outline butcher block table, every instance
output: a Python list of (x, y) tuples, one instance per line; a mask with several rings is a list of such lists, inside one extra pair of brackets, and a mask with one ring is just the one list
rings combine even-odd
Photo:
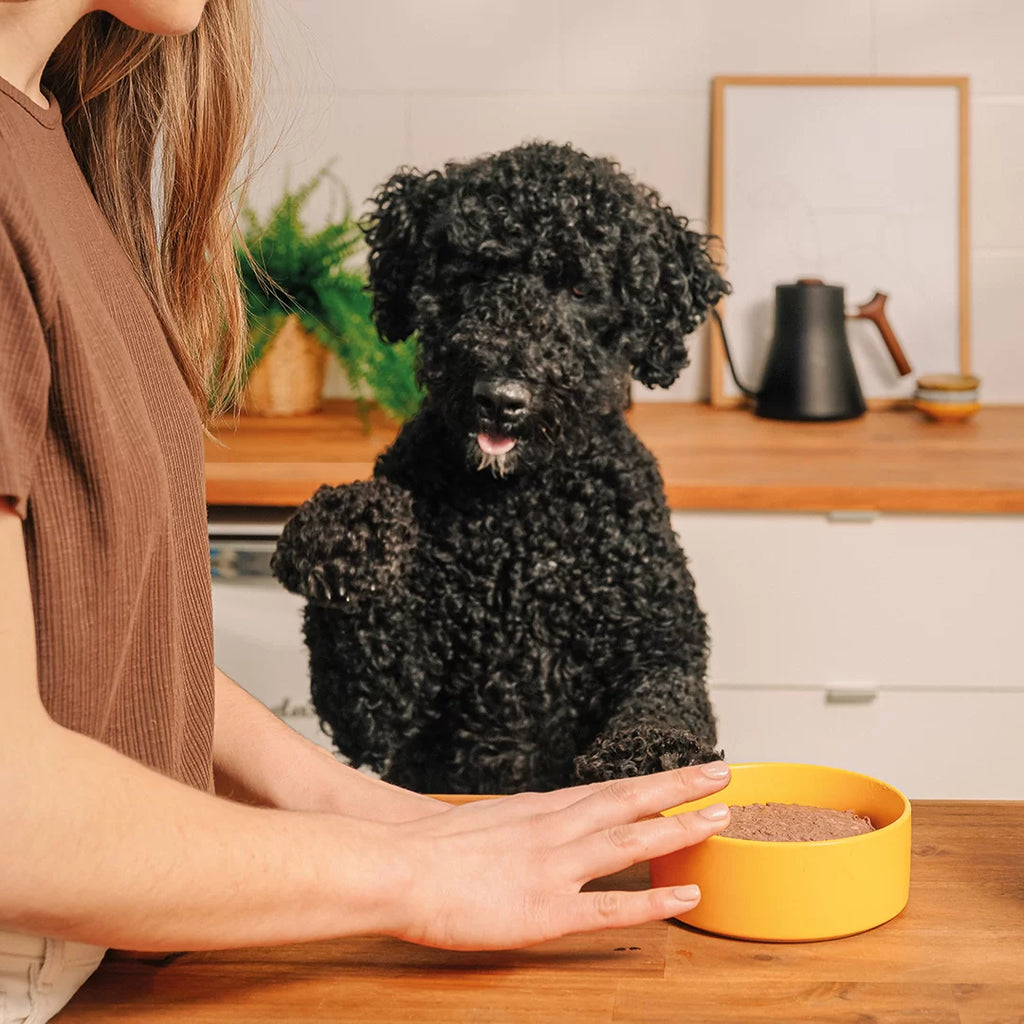
[[(277, 948), (194, 953), (151, 962), (112, 953), (57, 1021), (129, 1024), (262, 1024), (272, 1022), (340, 1022), (345, 1024), (527, 1022), (532, 1024), (714, 1022), (902, 1022), (921, 1024), (1004, 1024), (1024, 1021), (1024, 802), (918, 802), (913, 805), (912, 883), (909, 905), (899, 917), (871, 932), (820, 943), (770, 944), (726, 939), (667, 922), (564, 938), (517, 952), (455, 953), (418, 947), (387, 938), (353, 938)], [(597, 885), (643, 889), (648, 882), (645, 865)], [(965, 760), (964, 771), (983, 771), (983, 766)]]
[[(853, 511), (989, 514), (1024, 513), (1024, 406), (987, 406), (966, 423), (930, 423), (914, 409), (873, 410), (859, 419), (832, 423), (794, 423), (761, 419), (744, 409), (723, 410), (696, 403), (637, 402), (628, 413), (629, 424), (658, 460), (670, 508), (806, 512)], [(216, 424), (205, 448), (208, 505), (298, 507), (324, 482), (334, 485), (370, 478), (376, 456), (394, 440), (398, 425), (376, 409), (361, 421), (351, 401), (330, 400), (321, 414), (284, 418), (235, 417)]]

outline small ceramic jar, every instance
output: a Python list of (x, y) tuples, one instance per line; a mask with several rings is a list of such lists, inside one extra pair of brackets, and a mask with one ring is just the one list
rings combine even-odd
[(918, 378), (914, 399), (914, 406), (932, 420), (966, 420), (975, 414), (980, 408), (979, 394), (980, 378), (966, 374), (932, 374)]

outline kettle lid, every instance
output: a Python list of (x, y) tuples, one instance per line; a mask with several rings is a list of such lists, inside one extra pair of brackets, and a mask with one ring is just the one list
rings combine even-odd
[(844, 289), (841, 285), (826, 284), (821, 278), (807, 277), (802, 277), (791, 283), (777, 284), (776, 289), (777, 299), (781, 300), (784, 295), (790, 300), (802, 304), (806, 302), (821, 302), (843, 301)]

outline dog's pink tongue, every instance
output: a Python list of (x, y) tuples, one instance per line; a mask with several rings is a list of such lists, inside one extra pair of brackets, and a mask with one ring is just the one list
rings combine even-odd
[(513, 438), (498, 436), (481, 433), (477, 437), (478, 443), (482, 451), (491, 455), (501, 455), (506, 453), (512, 449), (517, 441)]

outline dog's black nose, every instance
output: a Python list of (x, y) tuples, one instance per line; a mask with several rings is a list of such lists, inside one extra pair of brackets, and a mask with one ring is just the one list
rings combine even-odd
[(473, 391), (474, 399), (483, 412), (492, 416), (515, 418), (524, 415), (530, 403), (531, 393), (528, 387), (521, 382), (511, 379), (495, 379), (476, 382)]

